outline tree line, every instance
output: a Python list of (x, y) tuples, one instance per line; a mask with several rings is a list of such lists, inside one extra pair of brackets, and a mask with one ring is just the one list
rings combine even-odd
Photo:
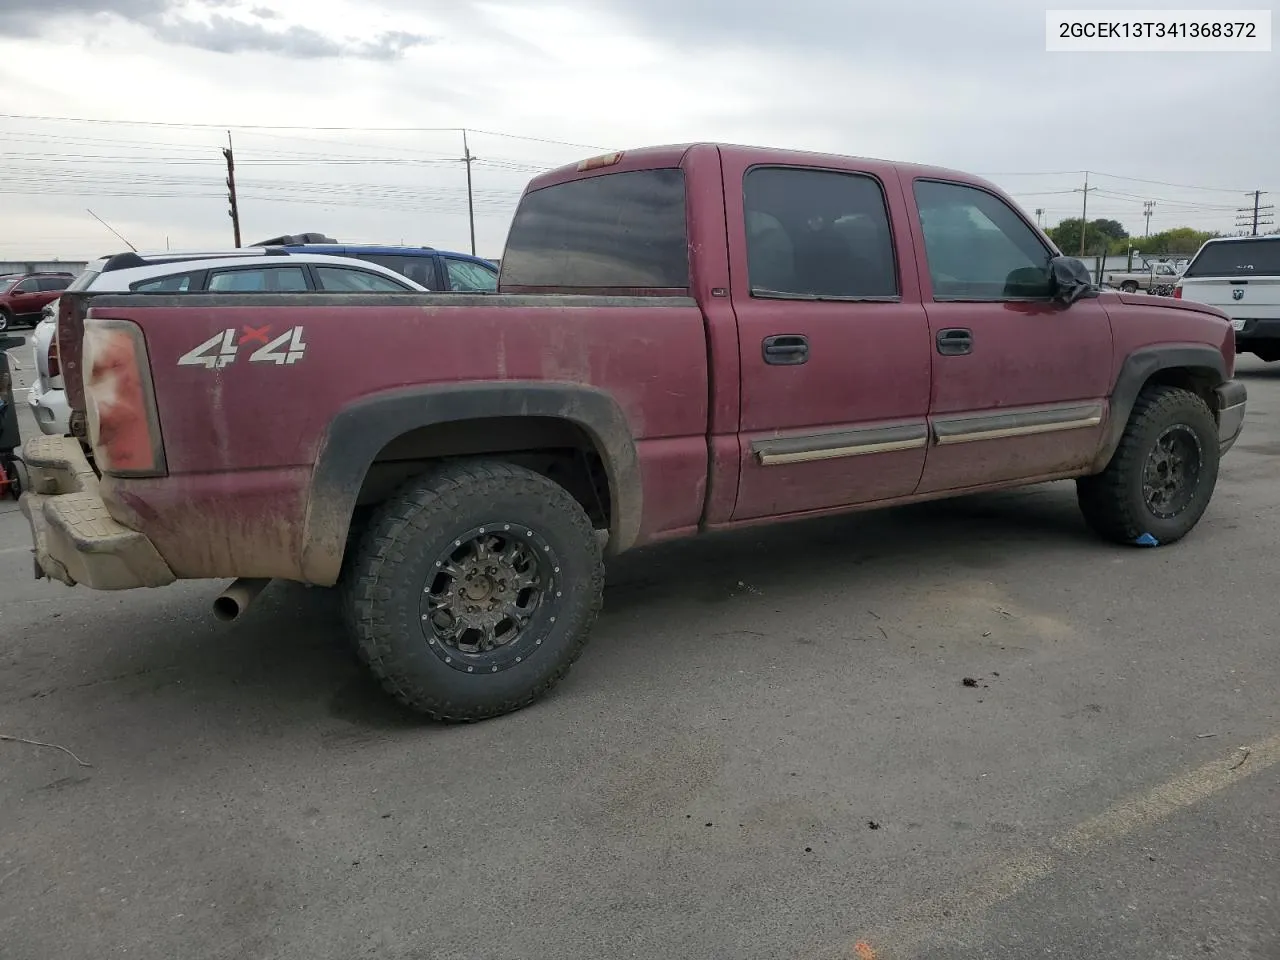
[[(1137, 254), (1161, 256), (1189, 256), (1195, 253), (1206, 240), (1225, 235), (1217, 232), (1196, 230), (1190, 227), (1179, 227), (1140, 237), (1131, 237), (1119, 221), (1099, 218), (1089, 221), (1085, 235), (1085, 254), (1089, 256), (1106, 255), (1124, 255), (1131, 247)], [(1055, 244), (1068, 256), (1079, 255), (1082, 218), (1069, 218), (1046, 231)]]

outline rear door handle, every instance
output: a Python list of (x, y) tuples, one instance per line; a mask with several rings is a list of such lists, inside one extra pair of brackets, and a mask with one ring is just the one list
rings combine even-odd
[(966, 355), (972, 353), (973, 343), (973, 338), (971, 330), (964, 328), (949, 328), (938, 331), (936, 341), (938, 353), (945, 356)]
[(793, 365), (807, 363), (809, 348), (807, 338), (802, 335), (776, 335), (765, 338), (762, 343), (763, 358), (766, 364), (775, 365)]

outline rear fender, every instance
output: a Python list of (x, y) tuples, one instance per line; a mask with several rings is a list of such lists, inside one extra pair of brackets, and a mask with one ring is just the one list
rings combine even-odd
[(609, 552), (618, 553), (633, 545), (639, 533), (643, 501), (640, 468), (635, 443), (623, 411), (608, 393), (581, 384), (513, 381), (408, 387), (364, 398), (341, 410), (332, 422), (317, 456), (306, 510), (301, 570), (305, 581), (329, 586), (337, 581), (351, 521), (366, 473), (377, 456), (392, 440), (416, 429), (445, 423), (499, 417), (538, 417), (568, 420), (589, 436), (607, 472), (611, 498)]

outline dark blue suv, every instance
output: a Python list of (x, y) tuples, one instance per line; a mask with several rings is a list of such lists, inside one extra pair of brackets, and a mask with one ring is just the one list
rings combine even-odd
[(293, 252), (327, 254), (366, 260), (394, 270), (434, 292), (493, 293), (497, 289), (498, 266), (490, 261), (466, 254), (439, 250), (428, 247), (390, 246), (359, 244), (342, 244), (320, 234), (301, 234), (274, 238), (253, 245), (279, 247)]

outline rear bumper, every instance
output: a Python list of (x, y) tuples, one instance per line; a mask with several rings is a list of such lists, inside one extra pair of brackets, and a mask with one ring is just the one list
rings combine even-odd
[(1242, 431), (1247, 401), (1247, 392), (1244, 382), (1237, 380), (1230, 380), (1215, 389), (1218, 405), (1217, 417), (1219, 428), (1219, 439), (1220, 451), (1223, 455), (1233, 446)]
[[(1236, 329), (1236, 343), (1238, 352), (1248, 352), (1257, 347), (1266, 345), (1274, 347), (1280, 345), (1280, 319), (1270, 318), (1245, 318), (1240, 328)], [(1233, 318), (1233, 326), (1242, 321)]]
[(37, 424), (42, 433), (48, 436), (63, 436), (70, 434), (69, 421), (70, 410), (64, 390), (42, 390), (38, 381), (29, 388), (28, 402)]
[(115, 590), (147, 586), (163, 586), (175, 581), (175, 576), (148, 538), (112, 519), (99, 492), (98, 481), (77, 440), (69, 437), (48, 436), (31, 439), (20, 451), (27, 483), (19, 504), (31, 527), (37, 577), (47, 576), (71, 585), (80, 584), (96, 589)]

